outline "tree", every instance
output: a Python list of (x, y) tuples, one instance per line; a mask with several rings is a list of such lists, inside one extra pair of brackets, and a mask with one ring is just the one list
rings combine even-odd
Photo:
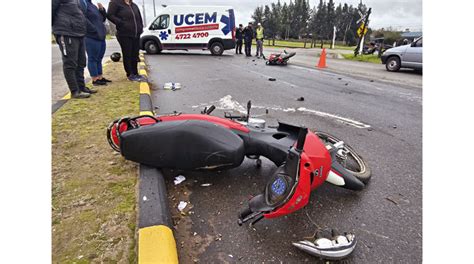
[(289, 10), (288, 6), (285, 1), (281, 9), (281, 14), (280, 23), (281, 23), (279, 35), (284, 39), (286, 40), (288, 37), (288, 33), (290, 25), (289, 20)]
[(263, 6), (259, 6), (261, 7), (257, 7), (251, 17), (254, 25), (257, 23), (262, 22), (264, 17), (263, 10)]
[(272, 2), (271, 9), (271, 18), (270, 22), (272, 29), (271, 36), (273, 40), (273, 45), (275, 45), (275, 39), (277, 35), (281, 32), (282, 24), (281, 17), (282, 19), (282, 7), (280, 2), (279, 0), (276, 4)]

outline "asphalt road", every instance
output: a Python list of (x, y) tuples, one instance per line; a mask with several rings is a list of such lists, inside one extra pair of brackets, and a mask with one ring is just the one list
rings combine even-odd
[[(61, 53), (57, 44), (52, 44), (52, 52), (51, 50), (52, 58), (52, 104), (64, 97), (69, 91), (67, 84), (64, 78), (63, 72), (62, 65)], [(120, 45), (116, 39), (106, 40), (107, 45), (106, 52), (104, 58), (104, 63), (107, 59), (114, 52), (121, 52)], [(86, 66), (85, 71), (84, 71), (86, 78), (90, 77), (89, 73)]]
[[(388, 72), (383, 64), (369, 63), (367, 62), (363, 63), (356, 61), (342, 59), (342, 54), (352, 54), (353, 50), (336, 50), (326, 49), (327, 53), (327, 70), (339, 73), (349, 74), (353, 76), (381, 80), (395, 84), (409, 85), (413, 87), (422, 88), (422, 74), (412, 69), (402, 69), (398, 72)], [(296, 54), (291, 60), (292, 64), (313, 68), (317, 65), (321, 51), (319, 48), (307, 49), (299, 49), (277, 48), (265, 48), (264, 54), (277, 53), (282, 52), (283, 50), (296, 52)]]
[[(152, 84), (154, 103), (159, 113), (181, 112), (198, 113), (204, 106), (214, 104), (218, 107), (214, 115), (223, 116), (223, 110), (237, 109), (249, 100), (257, 107), (251, 113), (267, 120), (267, 125), (274, 125), (279, 120), (334, 134), (355, 148), (367, 161), (372, 170), (372, 180), (364, 191), (354, 192), (326, 184), (314, 191), (309, 204), (303, 209), (288, 216), (272, 220), (262, 220), (253, 228), (237, 225), (237, 213), (245, 205), (249, 197), (261, 193), (267, 178), (276, 169), (272, 163), (264, 159), (262, 168), (257, 169), (253, 160), (246, 159), (239, 168), (216, 173), (165, 171), (170, 203), (175, 219), (180, 261), (184, 263), (269, 263), (288, 263), (319, 262), (316, 258), (294, 248), (290, 243), (313, 235), (316, 226), (354, 232), (359, 241), (356, 251), (343, 263), (422, 263), (422, 91), (418, 86), (396, 85), (375, 79), (356, 77), (292, 65), (286, 67), (264, 66), (264, 60), (233, 55), (231, 51), (220, 57), (209, 56), (209, 52), (167, 52), (160, 55), (146, 55), (146, 61), (149, 66), (149, 78)], [(180, 82), (183, 86), (182, 90), (172, 91), (162, 89), (164, 82)], [(185, 216), (180, 215), (176, 209), (179, 201), (189, 201)], [(188, 179), (176, 187), (173, 183), (173, 176), (183, 175)], [(295, 99), (302, 96), (305, 100), (301, 102)], [(202, 187), (202, 183), (212, 183), (207, 187)], [(269, 81), (268, 77), (274, 77), (277, 81)]]

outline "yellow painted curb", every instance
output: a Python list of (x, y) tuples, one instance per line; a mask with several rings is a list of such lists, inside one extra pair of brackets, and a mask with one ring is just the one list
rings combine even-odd
[(65, 95), (62, 99), (63, 100), (67, 100), (71, 99), (71, 94), (69, 91), (69, 93)]
[(146, 70), (142, 69), (140, 69), (139, 74), (142, 75), (147, 76), (147, 74)]
[(147, 66), (146, 65), (144, 62), (140, 62), (139, 65), (143, 67)]
[(154, 116), (154, 113), (150, 111), (140, 111), (139, 115), (140, 114), (141, 115), (145, 115)]
[(156, 226), (147, 227), (139, 229), (138, 259), (138, 264), (156, 264), (160, 263), (167, 264), (175, 264), (179, 263), (178, 260), (176, 245), (172, 230), (168, 227), (164, 225), (158, 225)]
[(140, 82), (140, 94), (146, 94), (151, 95), (150, 90), (148, 83), (144, 82)]

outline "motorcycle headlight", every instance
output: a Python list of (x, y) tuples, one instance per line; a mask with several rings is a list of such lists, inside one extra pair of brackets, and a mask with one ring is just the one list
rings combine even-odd
[(284, 200), (287, 196), (290, 191), (291, 186), (288, 177), (286, 177), (282, 175), (279, 175), (268, 185), (267, 190), (267, 198), (268, 202), (272, 205), (274, 205)]

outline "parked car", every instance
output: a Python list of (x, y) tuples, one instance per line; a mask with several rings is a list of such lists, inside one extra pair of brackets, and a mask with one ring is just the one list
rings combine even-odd
[(397, 71), (401, 68), (410, 68), (418, 70), (422, 70), (422, 36), (410, 44), (396, 47), (386, 50), (381, 57), (382, 63), (386, 65), (386, 69), (393, 72)]
[(170, 50), (209, 49), (213, 55), (221, 55), (224, 51), (235, 47), (235, 20), (234, 9), (229, 6), (188, 6), (170, 5), (165, 7), (161, 13), (145, 28), (140, 39), (140, 48), (151, 54), (159, 53), (163, 50)]

